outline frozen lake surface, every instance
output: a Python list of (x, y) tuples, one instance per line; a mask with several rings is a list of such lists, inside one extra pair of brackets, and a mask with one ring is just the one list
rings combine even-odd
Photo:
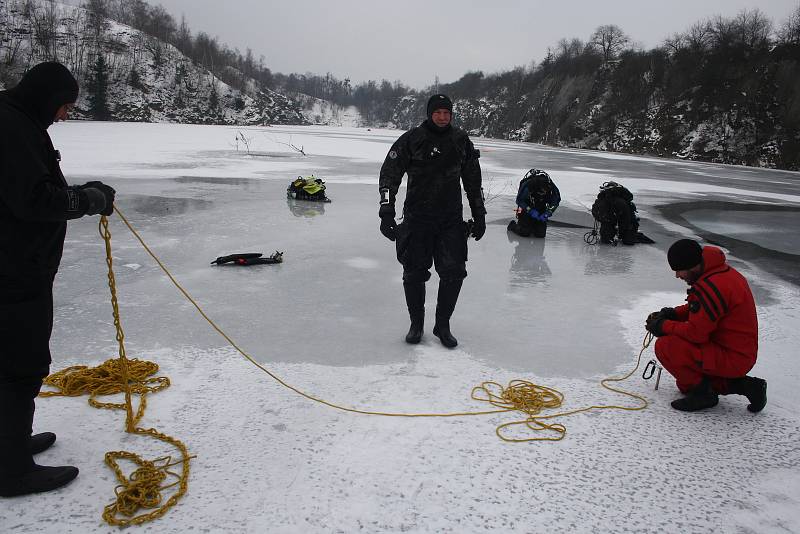
[[(431, 333), (438, 277), (428, 282), (426, 332), (418, 347), (403, 343), (408, 319), (394, 246), (379, 233), (377, 178), (381, 162), (400, 131), (289, 127), (252, 129), (148, 124), (67, 123), (50, 129), (71, 183), (101, 179), (117, 188), (117, 205), (181, 284), (240, 347), (295, 386), (342, 405), (389, 411), (474, 411), (486, 407), (469, 399), (471, 388), (486, 380), (522, 378), (562, 390), (567, 408), (632, 402), (598, 387), (600, 378), (627, 373), (635, 365), (647, 312), (684, 301), (685, 285), (667, 268), (665, 250), (678, 237), (730, 236), (729, 260), (751, 283), (760, 310), (760, 359), (753, 373), (769, 380), (770, 398), (765, 412), (752, 416), (741, 397), (724, 397), (717, 408), (698, 414), (675, 413), (668, 405), (678, 392), (666, 373), (657, 392), (636, 373), (623, 387), (652, 401), (646, 412), (597, 412), (564, 418), (568, 436), (560, 443), (506, 444), (495, 437), (494, 427), (516, 416), (433, 420), (403, 420), (346, 414), (314, 404), (284, 389), (239, 356), (194, 310), (116, 217), (110, 218), (116, 279), (128, 356), (157, 361), (174, 385), (149, 399), (148, 421), (183, 440), (196, 455), (188, 495), (163, 518), (145, 528), (160, 532), (268, 532), (537, 532), (544, 523), (569, 532), (777, 532), (800, 531), (800, 466), (796, 346), (800, 293), (790, 274), (799, 265), (800, 177), (793, 173), (553, 148), (477, 138), (488, 201), (488, 231), (480, 243), (470, 239), (467, 277), (451, 324), (460, 346), (448, 352)], [(59, 444), (39, 458), (43, 463), (72, 462), (83, 470), (76, 482), (53, 494), (10, 500), (0, 515), (1, 532), (105, 532), (99, 512), (113, 495), (113, 476), (101, 463), (105, 450), (160, 448), (123, 433), (119, 415), (90, 409), (82, 398), (38, 400), (36, 427), (59, 433)], [(105, 275), (104, 250), (94, 217), (71, 222), (55, 291), (54, 370), (77, 363), (96, 364), (117, 354)], [(617, 180), (635, 193), (643, 231), (658, 243), (631, 247), (589, 246), (582, 239), (593, 223), (588, 210), (601, 182)], [(531, 166), (548, 170), (564, 198), (544, 241), (507, 234), (519, 179)], [(284, 189), (295, 176), (313, 174), (326, 180), (332, 204), (287, 201)], [(284, 264), (246, 267), (208, 265), (218, 256), (238, 252), (271, 252), (284, 251)], [(239, 130), (252, 138), (250, 155), (231, 143)], [(773, 253), (783, 262), (779, 269), (767, 269)], [(303, 146), (305, 157), (287, 145)]]

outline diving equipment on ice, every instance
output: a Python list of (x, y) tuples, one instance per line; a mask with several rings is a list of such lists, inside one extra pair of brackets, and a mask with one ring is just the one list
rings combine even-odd
[(326, 195), (326, 186), (323, 180), (312, 175), (307, 177), (298, 176), (287, 188), (287, 197), (291, 199), (312, 201), (321, 202), (332, 202)]
[(263, 253), (240, 253), (222, 256), (211, 262), (211, 265), (221, 265), (231, 263), (235, 265), (248, 266), (253, 265), (282, 263), (283, 259), (283, 252), (277, 251), (268, 257), (262, 257)]

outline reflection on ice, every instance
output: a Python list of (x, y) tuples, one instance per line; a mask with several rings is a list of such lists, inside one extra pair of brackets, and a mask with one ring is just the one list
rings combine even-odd
[(633, 261), (632, 254), (633, 247), (628, 247), (621, 244), (617, 246), (603, 244), (589, 245), (587, 244), (577, 249), (581, 258), (585, 263), (584, 272), (585, 276), (602, 275), (611, 275), (629, 273), (631, 272), (631, 265)]
[(325, 202), (319, 202), (291, 199), (287, 199), (287, 205), (292, 214), (297, 217), (314, 217), (325, 213)]
[(552, 274), (546, 260), (544, 253), (546, 239), (530, 237), (521, 237), (512, 232), (508, 231), (507, 236), (510, 243), (514, 244), (514, 248), (509, 271), (509, 282), (511, 286), (526, 286), (544, 282), (546, 278)]

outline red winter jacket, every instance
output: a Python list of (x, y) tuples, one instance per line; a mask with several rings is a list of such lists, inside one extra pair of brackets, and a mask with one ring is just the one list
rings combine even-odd
[(664, 321), (663, 326), (664, 333), (678, 336), (694, 344), (713, 343), (729, 351), (740, 353), (755, 362), (758, 348), (758, 326), (754, 300), (746, 279), (736, 270), (726, 263), (724, 254), (719, 248), (712, 246), (704, 246), (703, 253), (704, 271), (700, 278), (687, 290), (687, 304), (675, 308), (679, 321)]

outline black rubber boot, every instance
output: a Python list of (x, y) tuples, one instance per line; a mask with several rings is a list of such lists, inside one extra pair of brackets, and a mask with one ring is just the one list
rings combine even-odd
[(458, 343), (456, 339), (451, 333), (449, 321), (455, 308), (462, 284), (462, 280), (440, 280), (437, 298), (436, 322), (432, 333), (439, 338), (441, 342), (445, 347), (452, 348), (456, 347)]
[(713, 407), (718, 404), (718, 395), (712, 391), (711, 384), (707, 377), (703, 377), (701, 383), (694, 388), (684, 397), (671, 402), (671, 406), (675, 409), (680, 411), (691, 412), (698, 411)]
[(0, 482), (0, 497), (9, 497), (51, 491), (61, 487), (67, 484), (77, 477), (79, 471), (76, 467), (70, 466), (64, 466), (54, 467), (34, 465), (32, 469), (17, 476), (5, 478)]
[(621, 240), (624, 245), (632, 246), (636, 244), (636, 239), (637, 229), (629, 228), (623, 232)]
[(425, 309), (424, 310), (425, 298), (425, 286), (424, 282), (412, 282), (414, 283), (403, 282), (405, 296), (411, 322), (409, 330), (404, 340), (410, 344), (416, 344), (420, 342), (423, 333)]
[(28, 446), (31, 454), (34, 455), (43, 452), (53, 445), (56, 440), (56, 434), (49, 432), (36, 434), (31, 436)]
[(728, 380), (729, 388), (729, 393), (743, 395), (747, 397), (750, 403), (747, 407), (748, 411), (755, 413), (762, 411), (767, 402), (767, 382), (761, 378), (746, 376), (735, 379)]

